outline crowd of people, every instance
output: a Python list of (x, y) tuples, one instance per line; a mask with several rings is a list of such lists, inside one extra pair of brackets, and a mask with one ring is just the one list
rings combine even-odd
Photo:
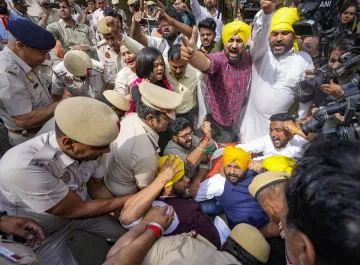
[[(270, 264), (322, 265), (359, 264), (360, 230), (360, 182), (357, 165), (360, 160), (360, 143), (324, 137), (319, 132), (303, 131), (303, 124), (311, 120), (327, 103), (343, 99), (348, 95), (349, 83), (360, 85), (354, 75), (326, 80), (310, 95), (299, 97), (302, 81), (314, 78), (314, 69), (338, 70), (349, 51), (355, 50), (360, 31), (360, 2), (345, 1), (335, 12), (337, 36), (330, 41), (328, 57), (324, 59), (322, 34), (298, 36), (295, 26), (302, 18), (296, 1), (260, 0), (250, 4), (257, 12), (251, 20), (245, 18), (247, 1), (225, 1), (218, 7), (216, 0), (175, 0), (170, 3), (160, 1), (128, 0), (126, 10), (120, 9), (120, 0), (86, 0), (86, 8), (73, 0), (39, 1), (42, 11), (38, 16), (29, 16), (27, 0), (0, 1), (0, 234), (0, 264), (79, 265), (66, 240), (72, 231), (81, 230), (104, 237), (111, 246), (106, 257), (101, 257), (105, 265), (146, 264), (152, 265), (181, 264), (236, 264), (247, 265)], [(343, 124), (349, 119), (344, 113), (331, 114), (331, 125)]]

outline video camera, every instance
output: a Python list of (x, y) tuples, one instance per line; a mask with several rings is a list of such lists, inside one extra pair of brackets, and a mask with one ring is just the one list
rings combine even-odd
[[(304, 134), (307, 135), (312, 132), (317, 132), (321, 131), (323, 135), (334, 136), (344, 140), (355, 141), (360, 139), (360, 126), (356, 113), (360, 111), (360, 95), (358, 91), (355, 95), (345, 98), (343, 102), (333, 102), (325, 106), (320, 107), (313, 116), (313, 119), (303, 124), (300, 124), (300, 127)], [(334, 128), (327, 128), (323, 129), (324, 125), (332, 118), (332, 114), (336, 114), (334, 113), (338, 113), (344, 116), (344, 120), (343, 124), (339, 125)]]
[(360, 87), (359, 83), (360, 77), (357, 71), (360, 60), (360, 56), (348, 51), (339, 57), (339, 62), (342, 63), (338, 68), (334, 69), (330, 68), (327, 64), (319, 69), (312, 72), (311, 75), (316, 75), (312, 78), (307, 80), (300, 81), (299, 87), (295, 92), (295, 98), (301, 103), (305, 103), (310, 101), (314, 99), (316, 94), (318, 93), (322, 84), (329, 83), (331, 79), (339, 79), (344, 77), (342, 76), (352, 76), (351, 80), (346, 83), (341, 85), (343, 90), (347, 90), (352, 87)]

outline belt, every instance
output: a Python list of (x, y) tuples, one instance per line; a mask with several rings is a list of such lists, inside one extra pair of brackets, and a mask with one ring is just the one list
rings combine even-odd
[(11, 133), (20, 135), (27, 136), (29, 134), (35, 134), (39, 132), (41, 128), (42, 127), (37, 127), (39, 128), (33, 128), (21, 130), (9, 130)]

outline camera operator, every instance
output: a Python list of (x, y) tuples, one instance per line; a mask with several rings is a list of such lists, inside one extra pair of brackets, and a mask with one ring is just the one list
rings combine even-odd
[[(330, 80), (330, 84), (322, 84), (319, 91), (315, 96), (315, 105), (320, 106), (332, 101), (343, 96), (344, 92), (341, 85), (347, 82), (351, 79), (352, 75), (351, 75), (341, 79), (342, 80)], [(328, 67), (332, 69), (338, 68), (342, 64), (339, 61), (340, 56), (344, 54), (345, 52), (353, 47), (353, 41), (349, 39), (339, 38), (331, 42), (330, 49), (330, 55), (328, 63)], [(331, 98), (327, 97), (331, 95)], [(336, 81), (339, 83), (337, 85)]]

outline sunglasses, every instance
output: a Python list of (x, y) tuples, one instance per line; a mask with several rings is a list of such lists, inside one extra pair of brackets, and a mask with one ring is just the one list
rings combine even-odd
[(303, 43), (303, 46), (308, 49), (312, 49), (314, 46), (310, 43)]
[(337, 62), (342, 63), (341, 59), (339, 57), (338, 59), (334, 58), (330, 58), (329, 61), (331, 63), (336, 63)]

